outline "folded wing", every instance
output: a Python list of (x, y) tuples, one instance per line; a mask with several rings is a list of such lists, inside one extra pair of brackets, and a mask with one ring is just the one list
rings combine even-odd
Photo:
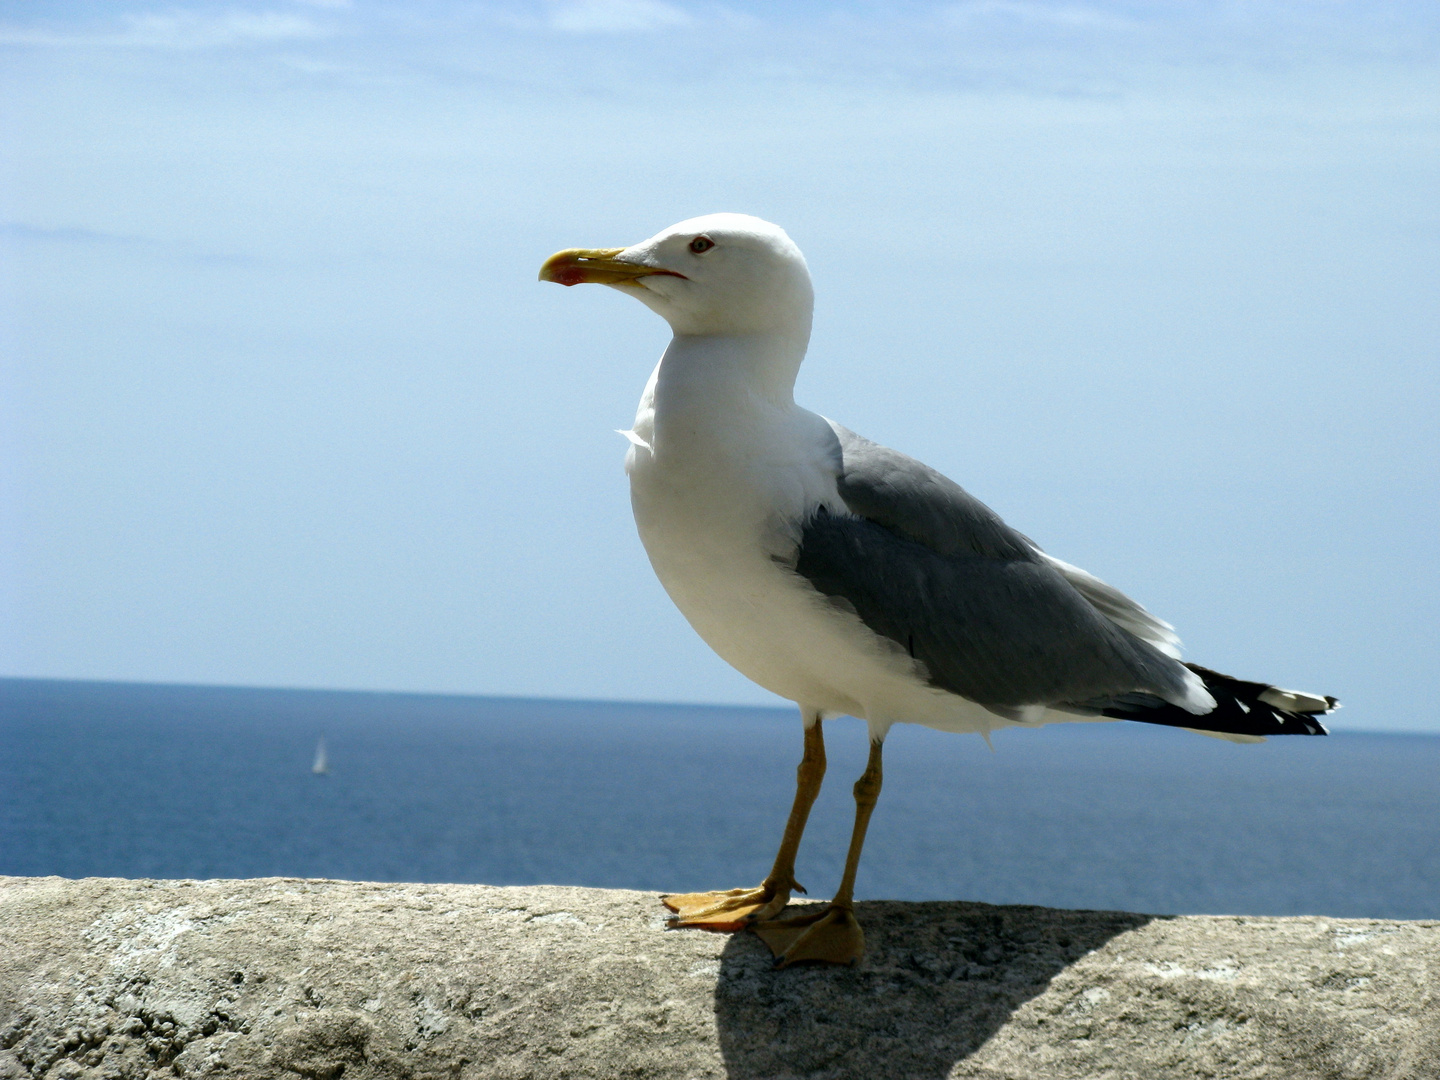
[(979, 704), (1008, 719), (1032, 719), (1043, 709), (1144, 721), (1245, 736), (1324, 732), (1302, 706), (1331, 701), (1277, 690), (1264, 684), (1249, 684), (1181, 663), (1174, 630), (1122, 593), (1084, 571), (1049, 556), (952, 481), (921, 463), (832, 424), (839, 446), (838, 489), (849, 514), (818, 510), (803, 526), (794, 569), (824, 595), (860, 618), (872, 631), (897, 643), (921, 664), (930, 684)]

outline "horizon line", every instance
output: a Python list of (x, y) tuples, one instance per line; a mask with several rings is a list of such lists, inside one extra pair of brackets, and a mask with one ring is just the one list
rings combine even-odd
[[(168, 689), (223, 690), (280, 693), (387, 696), (427, 698), (471, 699), (493, 701), (550, 703), (576, 705), (638, 706), (648, 708), (676, 708), (790, 713), (795, 706), (791, 703), (777, 705), (713, 702), (691, 702), (614, 698), (413, 690), (398, 690), (187, 682), (183, 681), (170, 682), (141, 680), (37, 676), (0, 675), (0, 683), (40, 683)], [(1332, 727), (1330, 735), (1389, 735), (1440, 738), (1440, 730)], [(1067, 727), (1065, 723), (1051, 723), (1036, 727)], [(1008, 731), (1025, 725), (1014, 725), (997, 731)]]

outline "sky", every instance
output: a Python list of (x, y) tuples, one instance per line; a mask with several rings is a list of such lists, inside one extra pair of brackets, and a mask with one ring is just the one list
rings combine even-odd
[(1440, 7), (1418, 2), (699, 3), (688, 0), (441, 2), (6, 3), (0, 19), (0, 675), (726, 703), (778, 703), (709, 653), (655, 583), (630, 519), (621, 436), (669, 329), (615, 291), (538, 284), (538, 265), (557, 248), (632, 244), (683, 218), (724, 209), (782, 224), (806, 253), (817, 287), (816, 329), (796, 400), (943, 470), (1051, 552), (1114, 583), (1178, 626), (1190, 658), (1222, 671), (1343, 698), (1337, 729), (1440, 731), (1440, 374)]

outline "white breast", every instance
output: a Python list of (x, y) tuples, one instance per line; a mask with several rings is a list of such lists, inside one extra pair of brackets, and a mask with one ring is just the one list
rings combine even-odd
[(993, 714), (926, 685), (903, 650), (827, 600), (791, 570), (802, 524), (819, 504), (836, 513), (846, 512), (835, 485), (838, 469), (834, 436), (826, 420), (787, 401), (756, 397), (743, 380), (723, 378), (723, 371), (673, 363), (674, 345), (642, 395), (626, 461), (637, 528), (658, 578), (691, 625), (722, 658), (758, 684), (783, 697), (834, 715), (849, 714), (886, 725), (901, 720), (960, 730), (987, 730), (998, 723)]

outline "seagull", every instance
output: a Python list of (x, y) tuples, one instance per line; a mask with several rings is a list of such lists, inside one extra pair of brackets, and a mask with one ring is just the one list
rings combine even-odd
[[(882, 786), (882, 743), (895, 722), (986, 736), (995, 729), (1082, 720), (1138, 720), (1251, 743), (1270, 735), (1326, 735), (1319, 717), (1338, 707), (1336, 699), (1236, 679), (1182, 660), (1174, 629), (1115, 588), (1046, 552), (940, 472), (795, 404), (792, 390), (812, 331), (813, 289), (805, 258), (782, 228), (755, 217), (723, 212), (687, 220), (627, 248), (561, 250), (543, 263), (539, 279), (568, 286), (598, 282), (633, 296), (667, 320), (674, 335), (641, 395), (625, 459), (637, 530), (660, 583), (691, 625), (719, 656), (759, 685), (798, 705), (805, 733), (795, 798), (772, 869), (758, 887), (661, 896), (674, 927), (756, 931), (782, 966), (803, 961), (854, 964), (864, 951), (864, 934), (852, 910), (855, 878), (868, 823)], [(822, 722), (847, 714), (867, 722), (868, 764), (854, 787), (855, 822), (840, 884), (830, 903), (806, 905), (798, 916), (781, 917), (795, 891), (794, 864), (807, 818), (826, 772)]]

